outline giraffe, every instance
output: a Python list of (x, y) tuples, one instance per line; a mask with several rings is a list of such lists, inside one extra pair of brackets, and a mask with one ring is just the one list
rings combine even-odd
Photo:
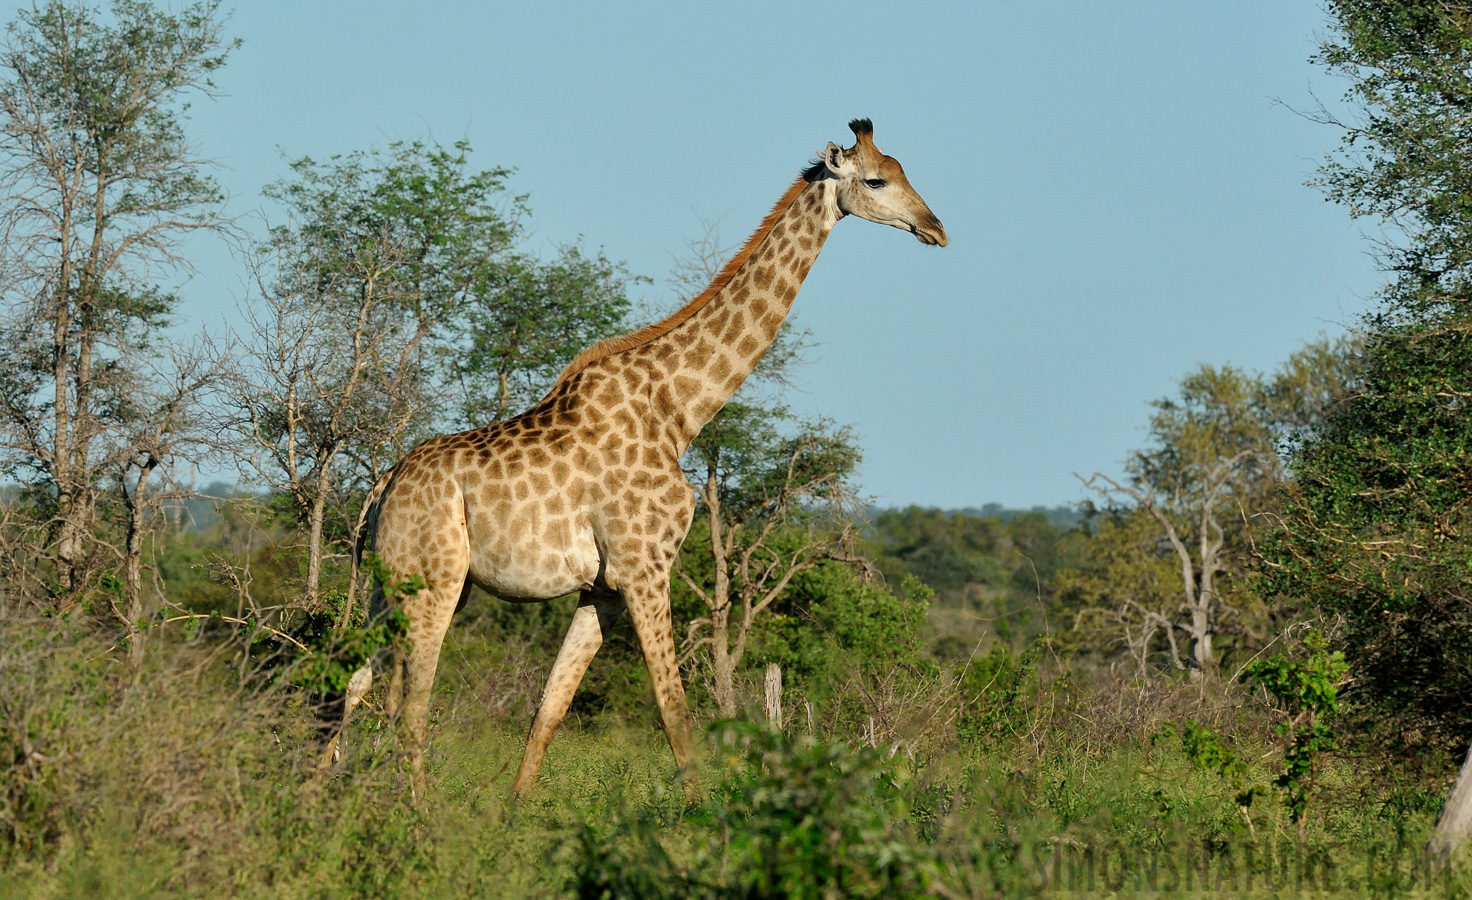
[[(945, 229), (907, 180), (899, 163), (876, 147), (868, 118), (849, 122), (857, 142), (850, 148), (829, 144), (781, 197), (759, 227), (704, 291), (663, 321), (586, 349), (569, 364), (543, 399), (520, 416), (474, 430), (430, 439), (413, 449), (373, 488), (365, 512), (366, 543), (398, 575), (420, 574), (429, 586), (404, 603), (410, 647), (391, 662), (388, 711), (400, 718), (415, 798), (424, 798), (423, 752), (431, 690), (444, 635), (473, 585), (512, 602), (536, 602), (576, 592), (581, 596), (533, 720), (512, 791), (519, 796), (531, 790), (548, 745), (566, 715), (576, 688), (609, 629), (625, 610), (631, 618), (653, 685), (662, 724), (678, 767), (687, 771), (693, 758), (691, 727), (674, 644), (669, 596), (671, 567), (691, 523), (696, 501), (679, 464), (691, 441), (748, 377), (769, 346), (833, 226), (847, 214), (907, 230), (925, 244), (946, 246)], [(372, 678), (361, 671), (347, 697), (344, 722)]]

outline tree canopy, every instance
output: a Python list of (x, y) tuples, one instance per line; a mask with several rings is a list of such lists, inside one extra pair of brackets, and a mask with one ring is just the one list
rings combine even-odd
[(1263, 547), (1270, 589), (1312, 601), (1342, 619), (1342, 639), (1355, 675), (1355, 694), (1413, 729), (1472, 736), (1472, 598), (1465, 573), (1472, 564), (1472, 425), (1465, 408), (1472, 393), (1472, 323), (1467, 304), (1472, 295), (1472, 138), (1463, 121), (1472, 99), (1472, 12), (1465, 5), (1408, 0), (1335, 0), (1330, 6), (1333, 29), (1317, 59), (1350, 82), (1345, 99), (1356, 114), (1352, 122), (1325, 116), (1343, 129), (1343, 146), (1321, 169), (1322, 188), (1355, 216), (1376, 218), (1387, 228), (1379, 259), (1390, 277), (1379, 309), (1366, 318), (1356, 391), (1330, 411), (1321, 427), (1293, 442), (1287, 459), (1295, 478), (1285, 491), (1281, 525)]

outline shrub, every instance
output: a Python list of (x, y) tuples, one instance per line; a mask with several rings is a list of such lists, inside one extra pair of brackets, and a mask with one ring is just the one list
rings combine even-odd
[(1026, 691), (1036, 686), (1038, 650), (1034, 647), (1021, 654), (1015, 654), (1005, 647), (998, 647), (983, 657), (971, 661), (960, 682), (961, 701), (957, 729), (962, 739), (970, 741), (996, 740), (1024, 730), (1028, 713)]
[(1296, 660), (1280, 655), (1252, 662), (1243, 669), (1242, 680), (1259, 682), (1277, 704), (1284, 720), (1276, 729), (1283, 742), (1283, 772), (1275, 782), (1284, 792), (1286, 804), (1302, 834), (1307, 821), (1308, 805), (1313, 793), (1321, 755), (1337, 748), (1331, 724), (1338, 713), (1338, 690), (1349, 669), (1342, 651), (1328, 651), (1326, 640), (1311, 631), (1304, 639), (1306, 658)]
[(676, 864), (646, 817), (607, 826), (584, 825), (578, 833), (568, 888), (580, 898), (742, 897), (747, 898), (907, 898), (930, 894), (941, 884), (942, 868), (932, 848), (915, 838), (905, 797), (886, 758), (871, 749), (807, 740), (792, 741), (779, 732), (751, 724), (725, 722), (714, 732), (716, 750), (729, 768), (707, 802), (688, 817), (687, 825), (694, 829), (696, 848), (687, 867)]

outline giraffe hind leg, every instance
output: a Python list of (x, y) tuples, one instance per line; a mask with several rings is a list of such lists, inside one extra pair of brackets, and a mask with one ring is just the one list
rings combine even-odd
[[(410, 611), (409, 650), (397, 675), (402, 675), (401, 701), (391, 713), (397, 713), (410, 773), (415, 802), (422, 802), (426, 796), (426, 782), (423, 765), (423, 756), (426, 744), (430, 701), (441, 648), (460, 595), (463, 580), (456, 580), (448, 590), (431, 587), (421, 592), (414, 600)], [(395, 693), (391, 685), (391, 697)]]
[(364, 697), (371, 688), (373, 679), (373, 662), (371, 659), (351, 675), (343, 700), (343, 709), (340, 721), (325, 746), (319, 764), (319, 769), (327, 769), (341, 758), (341, 739), (348, 726), (353, 711), (363, 701)]
[(584, 591), (573, 619), (547, 681), (538, 710), (533, 720), (522, 760), (513, 784), (513, 795), (523, 795), (531, 790), (548, 746), (566, 715), (576, 690), (592, 659), (625, 607), (622, 600), (612, 595), (595, 596), (593, 591)]

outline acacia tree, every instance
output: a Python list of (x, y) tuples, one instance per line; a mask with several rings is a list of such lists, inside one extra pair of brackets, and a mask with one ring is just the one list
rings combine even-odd
[(224, 64), (230, 48), (221, 38), (216, 2), (201, 2), (171, 14), (134, 0), (114, 1), (108, 14), (54, 0), (19, 12), (0, 57), (0, 273), (5, 318), (0, 323), (0, 445), (6, 450), (5, 471), (33, 487), (29, 495), (44, 529), (52, 595), (66, 607), (87, 587), (96, 546), (98, 504), (125, 401), (145, 345), (156, 336), (176, 302), (153, 279), (185, 263), (176, 255), (177, 242), (188, 232), (222, 228), (221, 195), (186, 140), (181, 124), (188, 93), (212, 93), (211, 74)]
[(622, 264), (609, 261), (601, 251), (591, 257), (576, 246), (563, 247), (555, 259), (546, 262), (528, 254), (509, 254), (477, 281), (458, 319), (461, 338), (447, 350), (447, 367), (461, 389), (462, 423), (475, 428), (516, 414), (542, 397), (576, 353), (600, 340), (626, 332), (630, 286), (648, 280), (631, 275)]
[(327, 511), (333, 500), (359, 495), (439, 416), (445, 391), (436, 378), (437, 345), (468, 298), (495, 277), (496, 262), (516, 238), (522, 198), (505, 198), (505, 169), (469, 173), (467, 144), (443, 147), (401, 142), (384, 151), (348, 154), (320, 165), (307, 158), (292, 163), (294, 179), (274, 184), (266, 193), (286, 208), (290, 222), (274, 227), (252, 258), (258, 302), (247, 306), (248, 334), (242, 338), (245, 361), (223, 392), (234, 430), (243, 438), (241, 461), (252, 472), (287, 498), (306, 529), (305, 604), (316, 607), (321, 585)]

